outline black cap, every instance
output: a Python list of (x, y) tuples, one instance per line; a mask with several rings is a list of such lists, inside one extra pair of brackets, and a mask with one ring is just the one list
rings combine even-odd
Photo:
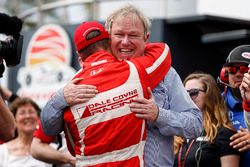
[(243, 63), (250, 64), (250, 45), (241, 45), (237, 47), (232, 50), (229, 54), (226, 60), (226, 64), (224, 65), (228, 65), (234, 63)]

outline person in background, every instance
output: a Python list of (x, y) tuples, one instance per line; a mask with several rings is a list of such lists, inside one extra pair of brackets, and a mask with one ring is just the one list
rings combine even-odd
[(1, 126), (0, 131), (0, 140), (5, 141), (7, 141), (13, 138), (14, 137), (15, 125), (14, 117), (13, 116), (6, 105), (3, 99), (0, 96), (0, 106), (1, 110), (0, 115), (0, 122)]
[(179, 137), (175, 137), (175, 162), (174, 167), (178, 167), (182, 166), (189, 167), (211, 167), (238, 167), (240, 158), (239, 153), (229, 145), (231, 136), (237, 132), (228, 118), (226, 106), (222, 97), (220, 93), (220, 90), (214, 78), (209, 74), (199, 72), (190, 74), (186, 77), (184, 81), (184, 85), (187, 91), (196, 105), (199, 107), (202, 112), (203, 120), (203, 130), (202, 134), (198, 138), (192, 139), (183, 139)]
[[(21, 19), (16, 16), (11, 16), (7, 14), (0, 12), (0, 32), (1, 36), (0, 45), (0, 78), (2, 78), (5, 70), (5, 66), (10, 67), (12, 67), (18, 65), (20, 61), (21, 56), (22, 44), (22, 36), (20, 33), (22, 28), (23, 22)], [(13, 116), (5, 102), (8, 99), (4, 97), (0, 93), (0, 138), (1, 142), (5, 142), (10, 140), (14, 138), (15, 134), (15, 120)], [(6, 40), (1, 37), (6, 36), (10, 37)], [(16, 47), (17, 45), (21, 47)]]
[[(16, 16), (11, 16), (5, 13), (0, 12), (0, 32), (1, 36), (0, 45), (0, 78), (2, 78), (6, 67), (12, 67), (17, 66), (20, 62), (21, 54), (22, 52), (23, 36), (20, 34), (22, 29), (23, 24), (23, 20), (22, 20)], [(5, 101), (8, 100), (0, 95), (0, 125), (1, 123), (0, 130), (0, 140), (5, 141), (7, 141), (14, 138), (15, 133), (15, 120), (8, 107), (6, 106)]]
[[(243, 102), (244, 116), (244, 120), (248, 130), (250, 133), (250, 70), (248, 70), (248, 72), (244, 74), (244, 77), (241, 84), (240, 88), (241, 94), (243, 98)], [(244, 151), (246, 149), (250, 149), (250, 145), (247, 145), (243, 147)], [(242, 139), (244, 140), (248, 143), (250, 143), (250, 138), (244, 138), (246, 139)]]
[(241, 95), (239, 88), (242, 82), (244, 74), (248, 72), (249, 69), (248, 66), (250, 62), (250, 45), (241, 45), (231, 50), (229, 54), (223, 67), (225, 72), (219, 77), (224, 81), (220, 82), (225, 86), (224, 92), (222, 94), (225, 100), (228, 110), (229, 117), (233, 125), (238, 132), (230, 138), (231, 140), (230, 145), (234, 148), (241, 152), (242, 152), (240, 160), (240, 167), (248, 167), (250, 163), (250, 150), (248, 149), (250, 146), (250, 132), (246, 129), (246, 125), (244, 121), (244, 116), (242, 104), (243, 97)]
[(14, 139), (8, 142), (1, 145), (0, 146), (0, 166), (14, 166), (37, 167), (48, 167), (52, 165), (50, 165), (45, 163), (41, 161), (39, 161), (33, 158), (32, 157), (30, 153), (30, 148), (33, 137), (33, 132), (35, 131), (39, 118), (40, 109), (36, 103), (30, 99), (28, 98), (22, 98), (18, 97), (10, 106), (10, 109), (14, 116), (16, 123), (17, 137)]
[(15, 120), (12, 113), (11, 112), (8, 107), (5, 103), (5, 99), (7, 101), (10, 99), (11, 95), (8, 96), (8, 97), (4, 95), (4, 93), (2, 87), (0, 87), (0, 91), (1, 95), (0, 100), (0, 109), (1, 107), (0, 116), (0, 122), (1, 126), (0, 131), (0, 138), (1, 142), (5, 142), (10, 140), (14, 138), (15, 134)]
[[(33, 138), (30, 151), (32, 156), (37, 159), (44, 162), (54, 164), (58, 167), (67, 167), (74, 166), (75, 162), (75, 157), (74, 157), (68, 153), (68, 150), (65, 142), (65, 135), (61, 134), (57, 136), (60, 139), (57, 139), (56, 143), (51, 143), (56, 141), (56, 137), (53, 137), (47, 136), (42, 132), (40, 121), (38, 121), (38, 125), (33, 135)], [(3, 98), (7, 100), (9, 105), (19, 97), (18, 95), (14, 93), (6, 87), (0, 86), (0, 91)], [(60, 146), (59, 150), (55, 147)], [(45, 142), (43, 144), (41, 140)]]
[[(144, 99), (134, 99), (137, 103), (131, 105), (132, 111), (136, 112), (137, 117), (147, 120), (147, 135), (144, 156), (146, 166), (165, 167), (172, 167), (174, 162), (173, 145), (173, 135), (185, 136), (187, 138), (194, 138), (200, 135), (202, 127), (201, 113), (191, 100), (184, 88), (180, 78), (176, 71), (171, 67), (167, 74), (164, 78), (153, 91), (154, 96), (148, 100)], [(130, 5), (126, 5), (111, 14), (107, 19), (106, 28), (108, 30), (111, 40), (111, 50), (114, 56), (121, 60), (145, 54), (144, 53), (145, 47), (149, 37), (151, 24), (148, 18), (134, 6)], [(73, 82), (57, 92), (55, 96), (48, 101), (43, 110), (41, 120), (45, 134), (51, 135), (56, 134), (63, 129), (63, 108), (88, 100), (90, 96), (85, 96), (85, 94), (90, 95), (96, 94), (94, 87), (84, 89), (84, 86), (79, 85), (75, 86)]]

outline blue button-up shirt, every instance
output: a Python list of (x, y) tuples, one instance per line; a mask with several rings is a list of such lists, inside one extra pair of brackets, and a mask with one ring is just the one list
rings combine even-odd
[[(191, 99), (187, 93), (177, 72), (172, 68), (170, 68), (169, 72), (159, 84), (153, 91), (154, 97), (157, 104), (159, 108), (159, 114), (157, 119), (154, 123), (148, 121), (146, 142), (145, 149), (145, 163), (147, 167), (172, 167), (174, 162), (173, 145), (173, 135), (182, 136), (186, 138), (195, 138), (199, 136), (201, 132), (202, 128), (202, 117), (200, 111)], [(41, 116), (41, 121), (44, 132), (48, 135), (55, 135), (62, 131), (63, 127), (63, 114), (62, 110), (67, 106), (63, 95), (63, 91), (61, 88), (55, 95), (45, 106), (42, 111)]]
[[(242, 106), (242, 102), (238, 100), (233, 97), (231, 89), (228, 86), (226, 93), (224, 94), (223, 95), (225, 99), (225, 101), (228, 107), (228, 111), (229, 117), (235, 129), (239, 130), (241, 128), (239, 127), (247, 128), (245, 123), (244, 120), (244, 115)], [(250, 161), (250, 152), (249, 150), (245, 152), (241, 155), (240, 162), (240, 166), (243, 167), (249, 167)]]

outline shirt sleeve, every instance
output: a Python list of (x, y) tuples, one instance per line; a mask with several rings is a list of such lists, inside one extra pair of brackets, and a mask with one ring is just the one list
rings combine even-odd
[(230, 146), (230, 137), (236, 133), (237, 132), (224, 127), (218, 129), (218, 133), (214, 141), (214, 144), (220, 149), (219, 151), (220, 157), (227, 155), (230, 155), (234, 154), (238, 155), (240, 154), (237, 150)]
[(250, 101), (246, 101), (244, 100), (242, 104), (242, 105), (244, 112), (244, 121), (247, 127), (248, 131), (250, 131)]
[(8, 153), (6, 144), (1, 144), (0, 147), (0, 166), (2, 166), (6, 165), (5, 162), (6, 164), (7, 153)]
[(244, 120), (247, 127), (248, 131), (250, 131), (250, 112), (249, 111), (245, 111), (244, 109)]
[(41, 115), (41, 123), (43, 130), (45, 134), (51, 136), (55, 136), (60, 133), (63, 129), (63, 115), (64, 107), (65, 109), (68, 105), (64, 98), (63, 91), (63, 89), (61, 89), (56, 92), (56, 93), (46, 104), (42, 110)]
[(162, 82), (153, 90), (154, 97), (157, 104), (159, 108), (159, 114), (156, 122), (149, 124), (149, 126), (156, 126), (159, 130), (161, 134), (167, 136), (171, 136), (175, 135), (180, 136), (187, 138), (195, 138), (199, 136), (201, 132), (202, 128), (202, 115), (199, 109), (194, 103), (190, 97), (185, 89), (179, 76), (175, 70), (171, 67), (169, 71)]

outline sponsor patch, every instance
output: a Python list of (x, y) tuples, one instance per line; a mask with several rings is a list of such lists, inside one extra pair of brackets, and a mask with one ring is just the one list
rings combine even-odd
[(250, 59), (250, 52), (243, 52), (242, 54), (242, 58), (243, 57), (247, 59)]

